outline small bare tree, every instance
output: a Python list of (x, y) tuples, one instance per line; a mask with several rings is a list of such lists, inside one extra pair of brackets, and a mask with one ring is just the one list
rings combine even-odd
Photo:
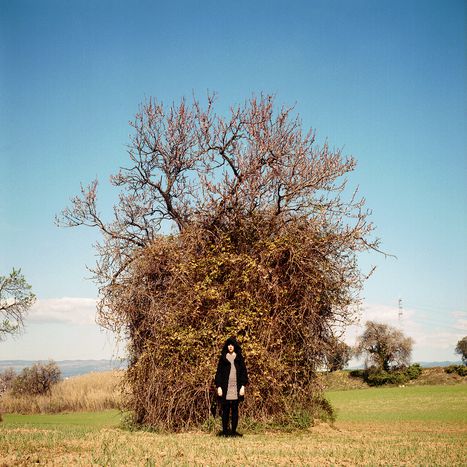
[(404, 335), (400, 330), (387, 324), (379, 323), (372, 321), (367, 321), (363, 333), (358, 340), (355, 353), (356, 356), (365, 356), (365, 366), (374, 365), (380, 370), (389, 371), (393, 368), (400, 368), (409, 365), (410, 361), (413, 344), (413, 339)]
[(0, 276), (0, 340), (4, 339), (9, 335), (18, 334), (24, 326), (24, 318), (27, 312), (33, 304), (35, 300), (35, 296), (31, 291), (31, 287), (26, 281), (20, 270), (13, 269), (11, 273), (7, 276)]
[(52, 386), (58, 383), (61, 378), (61, 371), (55, 361), (50, 360), (46, 363), (37, 362), (30, 367), (25, 368), (16, 376), (12, 382), (11, 388), (12, 394), (16, 396), (25, 395), (38, 395), (50, 393)]
[(364, 276), (357, 267), (356, 253), (379, 247), (363, 201), (355, 191), (347, 193), (345, 175), (355, 169), (356, 161), (327, 146), (317, 146), (314, 131), (303, 132), (301, 121), (290, 108), (275, 109), (272, 96), (253, 98), (241, 105), (231, 107), (228, 117), (215, 114), (215, 96), (208, 96), (204, 106), (196, 100), (189, 106), (185, 100), (168, 108), (152, 99), (143, 104), (132, 125), (134, 132), (128, 151), (130, 163), (110, 179), (122, 190), (112, 218), (106, 221), (97, 210), (97, 179), (83, 189), (57, 219), (59, 225), (97, 227), (104, 237), (97, 247), (99, 260), (93, 272), (100, 287), (99, 322), (106, 327), (126, 334), (129, 340), (130, 366), (126, 376), (130, 391), (127, 406), (135, 412), (135, 421), (177, 430), (204, 420), (209, 411), (209, 389), (221, 341), (236, 334), (247, 357), (253, 390), (246, 400), (246, 412), (257, 418), (283, 415), (297, 406), (309, 408), (320, 391), (314, 383), (315, 369), (322, 364), (335, 327), (351, 323)]

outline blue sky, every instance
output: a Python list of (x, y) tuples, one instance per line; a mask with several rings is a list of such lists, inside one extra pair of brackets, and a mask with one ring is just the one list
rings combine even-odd
[[(0, 1), (0, 274), (6, 275), (13, 266), (21, 268), (39, 299), (29, 316), (23, 337), (0, 343), (0, 359), (27, 358), (110, 358), (115, 348), (110, 337), (93, 323), (94, 301), (98, 294), (85, 266), (95, 262), (93, 245), (98, 233), (84, 229), (57, 229), (53, 218), (79, 190), (79, 184), (100, 177), (102, 213), (110, 213), (114, 195), (107, 178), (126, 162), (126, 147), (131, 131), (128, 125), (143, 100), (151, 95), (167, 103), (195, 93), (202, 97), (208, 90), (218, 92), (220, 110), (260, 92), (276, 94), (277, 103), (295, 104), (306, 128), (315, 128), (320, 142), (326, 140), (358, 160), (357, 170), (350, 177), (351, 186), (358, 186), (370, 206), (383, 249), (397, 256), (397, 261), (373, 254), (361, 258), (362, 269), (378, 265), (363, 292), (362, 320), (374, 318), (398, 325), (415, 338), (414, 360), (453, 360), (456, 340), (467, 334), (467, 207), (465, 112), (465, 4), (461, 1), (367, 1), (337, 0), (309, 1), (180, 1), (171, 3), (154, 1)], [(403, 320), (397, 321), (398, 298), (403, 302)], [(350, 342), (359, 331), (349, 330)]]

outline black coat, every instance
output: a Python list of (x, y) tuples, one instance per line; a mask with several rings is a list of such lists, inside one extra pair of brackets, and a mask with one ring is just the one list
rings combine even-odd
[[(234, 352), (236, 353), (236, 357), (234, 363), (237, 373), (237, 391), (240, 391), (241, 386), (246, 386), (248, 383), (248, 375), (241, 349), (237, 342), (232, 339), (228, 339), (225, 344), (219, 359), (215, 379), (216, 388), (221, 387), (222, 389), (222, 400), (225, 400), (227, 392), (229, 376), (230, 375), (231, 365), (226, 356), (228, 352), (228, 346), (231, 342), (234, 346)], [(238, 399), (242, 401), (245, 397), (238, 395)]]

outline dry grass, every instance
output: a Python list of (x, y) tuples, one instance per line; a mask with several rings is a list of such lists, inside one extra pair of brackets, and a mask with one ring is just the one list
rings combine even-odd
[(436, 465), (457, 466), (464, 465), (465, 455), (466, 428), (458, 424), (435, 424), (404, 422), (389, 424), (385, 422), (338, 422), (335, 429), (323, 424), (301, 433), (274, 433), (248, 434), (242, 439), (221, 439), (206, 433), (188, 433), (169, 435), (140, 432), (132, 433), (113, 428), (87, 432), (44, 429), (19, 428), (8, 430), (0, 444), (4, 465), (30, 465), (36, 463), (43, 465), (160, 466), (169, 465), (196, 466), (238, 465), (242, 466), (325, 465), (351, 466), (358, 465)]
[(420, 376), (415, 380), (410, 381), (406, 384), (411, 385), (437, 385), (441, 384), (446, 385), (458, 384), (459, 383), (463, 384), (467, 384), (467, 377), (463, 377), (455, 373), (446, 373), (445, 367), (433, 367), (431, 368), (423, 368)]
[(364, 382), (362, 378), (354, 377), (349, 376), (349, 372), (344, 370), (345, 371), (323, 372), (318, 374), (318, 380), (325, 390), (339, 390), (358, 389), (369, 388), (368, 384)]
[(109, 371), (107, 372), (96, 372), (70, 378), (60, 382), (52, 388), (50, 395), (14, 397), (7, 392), (0, 400), (0, 413), (56, 413), (66, 411), (100, 411), (120, 407), (120, 384), (122, 376), (122, 371)]
[[(0, 413), (56, 413), (66, 411), (70, 412), (79, 411), (98, 411), (120, 407), (120, 385), (122, 378), (122, 371), (110, 371), (108, 372), (96, 372), (70, 378), (61, 382), (53, 388), (52, 393), (48, 396), (32, 396), (14, 397), (7, 393), (0, 400)], [(420, 377), (405, 384), (410, 386), (431, 385), (444, 385), (467, 384), (467, 378), (453, 373), (447, 374), (441, 366), (433, 368), (424, 368)], [(319, 376), (320, 384), (327, 390), (347, 390), (368, 388), (368, 385), (359, 378), (350, 377), (348, 371), (337, 371), (332, 373), (324, 373)]]
[[(120, 385), (123, 373), (122, 371), (109, 371), (107, 372), (95, 372), (70, 378), (61, 382), (55, 386), (49, 396), (32, 396), (14, 397), (7, 393), (0, 400), (0, 413), (50, 413), (84, 411), (98, 411), (116, 408), (120, 408)], [(417, 379), (406, 383), (407, 386), (434, 385), (444, 385), (467, 384), (467, 377), (461, 377), (455, 373), (447, 374), (441, 366), (433, 368), (423, 368), (421, 376)], [(359, 378), (350, 377), (348, 371), (337, 371), (332, 373), (324, 373), (319, 375), (319, 383), (326, 391), (360, 389), (368, 388), (368, 385)]]

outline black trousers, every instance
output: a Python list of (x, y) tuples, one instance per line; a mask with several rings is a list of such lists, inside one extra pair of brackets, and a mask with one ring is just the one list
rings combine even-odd
[(238, 412), (239, 400), (224, 400), (222, 403), (222, 427), (224, 433), (228, 432), (229, 420), (230, 414), (231, 412), (231, 430), (233, 433), (236, 432), (238, 424)]

